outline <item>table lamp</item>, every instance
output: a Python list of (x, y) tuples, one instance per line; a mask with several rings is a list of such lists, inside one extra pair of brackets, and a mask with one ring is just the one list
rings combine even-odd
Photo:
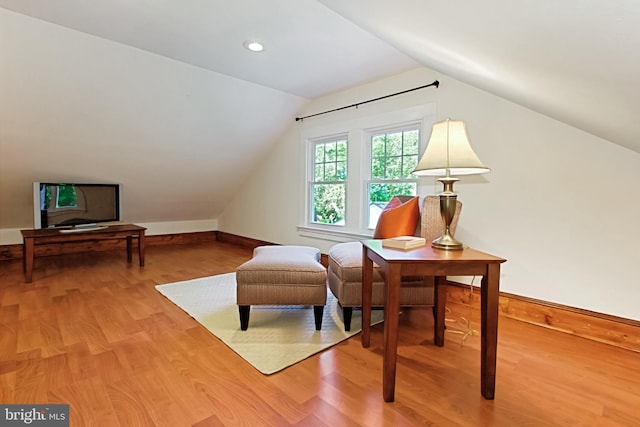
[(491, 170), (483, 164), (470, 146), (464, 121), (447, 119), (433, 124), (432, 132), (427, 146), (423, 155), (412, 174), (422, 176), (441, 176), (437, 180), (443, 183), (443, 192), (439, 194), (440, 200), (440, 210), (445, 226), (444, 234), (432, 241), (432, 247), (447, 250), (462, 250), (464, 246), (451, 235), (450, 226), (455, 213), (457, 197), (453, 190), (453, 185), (458, 179), (451, 175), (464, 175), (485, 173)]

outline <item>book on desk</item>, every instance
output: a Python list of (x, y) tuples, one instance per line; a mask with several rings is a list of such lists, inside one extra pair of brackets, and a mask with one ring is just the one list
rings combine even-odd
[(382, 240), (382, 246), (387, 248), (400, 249), (406, 249), (404, 250), (420, 247), (426, 245), (426, 241), (423, 237), (409, 236), (397, 236), (399, 237), (388, 238)]

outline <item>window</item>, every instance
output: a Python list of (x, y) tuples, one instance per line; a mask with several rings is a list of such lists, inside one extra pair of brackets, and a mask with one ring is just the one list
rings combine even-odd
[(401, 195), (415, 196), (417, 192), (417, 177), (411, 174), (419, 161), (420, 135), (420, 123), (403, 128), (384, 131), (380, 131), (367, 135), (370, 146), (370, 178), (367, 183), (367, 222), (369, 230), (375, 228), (380, 214), (384, 207), (394, 196)]
[(346, 202), (345, 193), (345, 185), (347, 178), (347, 140), (345, 136), (327, 141), (312, 142), (312, 166), (313, 176), (310, 186), (311, 201), (312, 205), (310, 222), (320, 224), (326, 224), (345, 225), (345, 208)]
[(435, 102), (401, 109), (362, 116), (361, 111), (342, 121), (329, 121), (320, 124), (304, 121), (301, 137), (305, 149), (300, 150), (301, 162), (306, 165), (300, 187), (301, 197), (305, 202), (300, 204), (298, 232), (301, 236), (337, 242), (351, 241), (370, 237), (384, 206), (395, 195), (419, 195), (432, 194), (435, 190), (435, 183), (411, 174), (417, 164), (426, 144), (422, 141), (436, 118)]

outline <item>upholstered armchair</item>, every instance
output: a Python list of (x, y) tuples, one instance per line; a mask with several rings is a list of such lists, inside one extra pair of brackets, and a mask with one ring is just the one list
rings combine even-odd
[[(362, 307), (362, 244), (358, 242), (347, 242), (334, 245), (328, 252), (328, 280), (330, 289), (337, 299), (343, 310), (344, 323), (346, 332), (350, 330), (353, 307)], [(411, 277), (407, 276), (402, 278), (400, 294), (400, 303), (401, 307), (416, 306), (435, 306), (434, 277)], [(445, 226), (440, 213), (439, 196), (427, 196), (423, 201), (418, 223), (414, 234), (425, 238), (428, 244), (443, 233)], [(383, 307), (385, 285), (382, 271), (374, 264), (372, 307)], [(455, 214), (450, 228), (452, 233), (455, 233), (462, 205), (458, 200)]]

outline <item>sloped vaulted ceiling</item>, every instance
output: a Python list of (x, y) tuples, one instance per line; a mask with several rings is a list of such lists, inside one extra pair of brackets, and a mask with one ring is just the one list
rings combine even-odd
[[(75, 0), (0, 0), (1, 7), (48, 22), (154, 53), (205, 69), (309, 99), (418, 66), (413, 60), (324, 6), (315, 0), (214, 0), (192, 1), (158, 0), (151, 1)], [(248, 39), (265, 43), (265, 51), (257, 55), (250, 55), (241, 45)]]
[[(44, 20), (150, 51), (191, 64), (306, 98), (316, 97), (414, 66), (409, 57), (426, 66), (631, 149), (640, 152), (640, 84), (636, 81), (640, 66), (640, 2), (633, 0), (525, 0), (449, 1), (427, 0), (277, 0), (266, 2), (257, 0), (181, 2), (162, 0), (153, 2), (133, 1), (129, 2), (62, 0), (47, 2), (39, 0), (0, 0), (0, 6)], [(260, 60), (259, 67), (235, 48), (246, 37), (255, 37), (272, 44), (272, 51)]]
[(412, 57), (426, 66), (640, 153), (640, 84), (638, 77), (640, 70), (640, 2), (632, 0), (568, 0), (564, 1), (542, 0), (489, 0), (480, 2), (471, 0), (449, 1), (402, 0), (391, 2), (383, 0), (320, 0), (323, 4)]

